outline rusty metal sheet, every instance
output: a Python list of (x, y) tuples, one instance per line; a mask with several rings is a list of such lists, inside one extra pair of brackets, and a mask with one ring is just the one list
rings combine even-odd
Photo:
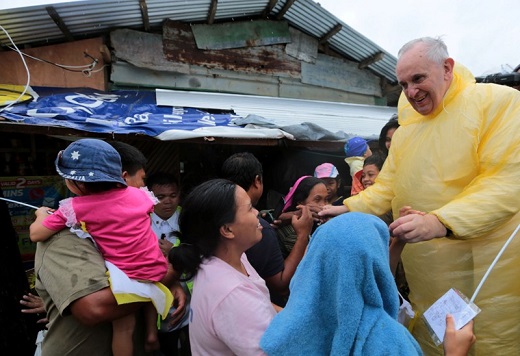
[(182, 73), (186, 74), (189, 73), (189, 65), (185, 63), (175, 63), (167, 60), (163, 54), (163, 49), (162, 36), (159, 34), (148, 33), (129, 29), (118, 29), (110, 33), (111, 46), (113, 47), (115, 56), (120, 59), (132, 64), (137, 67), (148, 68), (153, 70)]
[(257, 20), (253, 21), (229, 22), (217, 24), (197, 24), (191, 25), (192, 31), (198, 48), (206, 50), (215, 50), (235, 48), (251, 47), (278, 44), (284, 44), (291, 41), (291, 36), (289, 32), (289, 27), (286, 21)]
[(284, 77), (300, 77), (301, 69), (301, 62), (286, 54), (284, 45), (275, 45), (234, 49), (212, 50), (201, 50), (197, 48), (194, 37), (189, 24), (170, 20), (166, 20), (163, 26), (163, 47), (166, 58), (170, 61), (204, 66), (210, 68), (222, 69), (236, 71), (251, 72)]

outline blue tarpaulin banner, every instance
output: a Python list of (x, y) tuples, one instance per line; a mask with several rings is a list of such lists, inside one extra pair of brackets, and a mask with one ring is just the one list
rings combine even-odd
[(97, 133), (133, 134), (142, 134), (150, 136), (156, 136), (168, 130), (193, 130), (206, 127), (227, 126), (236, 126), (231, 124), (231, 120), (239, 117), (231, 112), (224, 112), (206, 111), (201, 109), (178, 107), (160, 107), (156, 105), (155, 91), (120, 90), (111, 92), (104, 92), (86, 88), (65, 88), (31, 87), (38, 94), (38, 98), (30, 102), (17, 104), (1, 112), (0, 115), (10, 121), (34, 125), (62, 127)]

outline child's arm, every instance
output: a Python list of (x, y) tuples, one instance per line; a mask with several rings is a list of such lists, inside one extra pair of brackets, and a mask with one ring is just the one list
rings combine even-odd
[(45, 227), (42, 223), (49, 214), (49, 211), (55, 211), (47, 207), (40, 207), (35, 211), (36, 218), (34, 222), (30, 226), (30, 237), (31, 241), (36, 242), (40, 242), (46, 240), (56, 233), (57, 231), (52, 230)]
[(398, 264), (400, 260), (401, 254), (406, 244), (407, 243), (400, 240), (397, 238), (390, 238), (392, 239), (389, 250), (390, 268), (393, 276), (395, 277), (396, 272)]

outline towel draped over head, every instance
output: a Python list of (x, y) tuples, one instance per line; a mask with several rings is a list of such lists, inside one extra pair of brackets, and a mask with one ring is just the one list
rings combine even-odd
[(286, 307), (274, 318), (262, 338), (260, 346), (269, 355), (319, 354), (328, 355), (421, 355), (421, 350), (409, 332), (396, 320), (398, 311), (398, 296), (396, 286), (389, 265), (389, 232), (386, 224), (375, 216), (352, 212), (335, 217), (318, 228), (312, 237), (306, 255), (300, 263), (290, 285), (291, 293)]

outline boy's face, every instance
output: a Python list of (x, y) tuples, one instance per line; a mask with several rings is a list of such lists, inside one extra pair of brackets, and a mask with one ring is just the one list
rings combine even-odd
[(167, 185), (152, 185), (151, 190), (159, 201), (159, 203), (154, 206), (154, 211), (161, 219), (166, 220), (170, 218), (175, 212), (179, 204), (179, 191), (177, 185), (173, 184)]
[(136, 187), (137, 188), (144, 187), (145, 185), (144, 181), (146, 174), (144, 169), (140, 169), (133, 175), (131, 175), (126, 171), (123, 172), (122, 176), (128, 186)]
[(338, 182), (336, 178), (332, 178), (329, 177), (325, 178), (321, 178), (325, 185), (327, 190), (327, 201), (332, 202), (331, 198), (332, 199), (336, 197), (339, 186)]
[(377, 166), (373, 164), (368, 164), (363, 167), (363, 171), (361, 179), (364, 189), (365, 189), (369, 186), (373, 185), (379, 173), (379, 170)]

